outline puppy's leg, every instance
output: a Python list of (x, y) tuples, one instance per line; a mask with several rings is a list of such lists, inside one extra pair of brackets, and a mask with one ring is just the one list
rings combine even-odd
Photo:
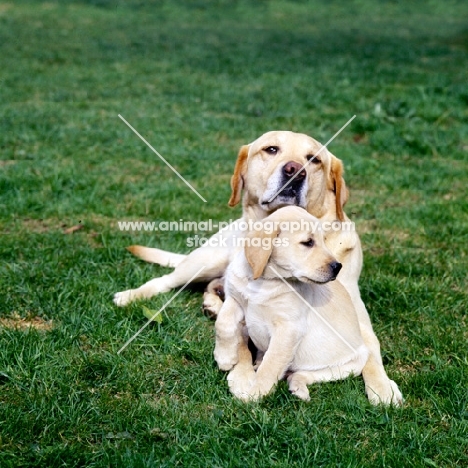
[(362, 345), (352, 357), (346, 363), (312, 371), (301, 371), (295, 372), (288, 376), (289, 390), (299, 398), (306, 401), (310, 400), (308, 387), (306, 386), (317, 382), (331, 381), (343, 379), (351, 375), (360, 375), (368, 356), (368, 351), (365, 345)]
[(288, 376), (288, 384), (290, 392), (299, 398), (305, 401), (309, 401), (310, 399), (309, 391), (307, 385), (312, 383), (315, 381), (311, 377), (309, 372), (295, 372)]
[(252, 355), (248, 346), (248, 332), (246, 327), (244, 325), (242, 334), (243, 338), (238, 349), (238, 362), (228, 375), (227, 379), (230, 391), (235, 396), (240, 399), (245, 399), (246, 395), (253, 384), (255, 379), (255, 371), (252, 362)]
[(244, 313), (240, 305), (231, 297), (227, 297), (219, 313), (215, 324), (216, 336), (216, 340), (214, 354), (215, 359), (220, 369), (226, 371), (230, 370), (238, 363), (239, 357), (238, 352), (244, 342), (243, 332), (243, 326), (242, 322), (244, 318)]
[(323, 382), (344, 379), (353, 373), (345, 370), (346, 369), (331, 368), (327, 368), (316, 371), (304, 371), (296, 372), (287, 377), (289, 388), (292, 394), (305, 401), (309, 401), (310, 399), (309, 391), (307, 386), (317, 382)]
[(297, 348), (300, 342), (302, 336), (301, 332), (285, 323), (282, 323), (277, 326), (281, 330), (280, 334), (276, 329), (273, 334), (268, 348), (257, 370), (255, 380), (253, 384), (249, 389), (247, 395), (242, 399), (249, 400), (255, 400), (269, 393), (276, 384), (284, 375), (293, 360)]
[(157, 294), (163, 293), (184, 285), (191, 280), (194, 282), (207, 282), (214, 278), (219, 277), (223, 275), (229, 261), (229, 249), (217, 248), (208, 248), (198, 248), (190, 254), (169, 274), (162, 277), (153, 279), (138, 288), (124, 291), (116, 293), (114, 297), (115, 304), (119, 306), (124, 306), (133, 301), (139, 299), (147, 299)]

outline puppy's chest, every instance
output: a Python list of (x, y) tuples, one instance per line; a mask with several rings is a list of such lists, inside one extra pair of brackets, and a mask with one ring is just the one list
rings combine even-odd
[(271, 285), (261, 283), (261, 281), (250, 282), (243, 292), (246, 301), (245, 314), (245, 318), (250, 337), (258, 348), (263, 351), (267, 351), (272, 336), (276, 333), (281, 333), (281, 324), (286, 322), (296, 324), (300, 329), (301, 325), (301, 307), (293, 301), (291, 301), (291, 291), (285, 291), (281, 284), (278, 288), (272, 289)]
[(245, 308), (249, 306), (266, 304), (272, 302), (277, 294), (266, 281), (261, 279), (254, 281), (250, 281), (245, 277), (241, 277), (237, 275), (229, 274), (226, 278), (226, 294), (231, 296)]
[(257, 348), (261, 351), (266, 352), (269, 346), (272, 336), (274, 332), (273, 325), (271, 322), (263, 320), (258, 316), (252, 315), (246, 316), (246, 323), (249, 335), (249, 336)]
[(275, 301), (278, 291), (278, 289), (272, 286), (271, 282), (263, 279), (259, 279), (254, 281), (248, 281), (242, 291), (243, 296), (249, 302), (249, 306), (262, 305)]

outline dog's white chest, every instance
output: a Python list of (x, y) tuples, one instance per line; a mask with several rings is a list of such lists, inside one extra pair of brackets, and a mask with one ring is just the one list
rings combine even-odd
[(290, 297), (290, 289), (285, 285), (279, 283), (277, 287), (272, 290), (270, 281), (266, 280), (259, 280), (249, 283), (245, 290), (244, 294), (247, 299), (248, 304), (246, 308), (245, 319), (249, 331), (249, 335), (257, 347), (262, 351), (266, 351), (269, 346), (272, 335), (278, 332), (278, 328), (283, 322), (293, 323), (299, 334), (301, 329), (306, 326), (306, 315), (300, 313), (300, 309), (296, 308), (291, 302)]
[(273, 331), (274, 333), (273, 325), (268, 318), (268, 314), (265, 313), (266, 307), (262, 308), (261, 307), (255, 308), (250, 307), (249, 311), (250, 313), (246, 315), (246, 324), (248, 328), (250, 337), (258, 349), (264, 352), (268, 349)]

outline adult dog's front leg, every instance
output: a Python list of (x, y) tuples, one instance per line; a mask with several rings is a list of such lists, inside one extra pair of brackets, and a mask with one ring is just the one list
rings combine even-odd
[(380, 404), (400, 406), (404, 400), (401, 392), (395, 382), (388, 377), (383, 365), (380, 349), (379, 341), (373, 330), (368, 313), (360, 296), (356, 284), (357, 293), (352, 295), (353, 301), (358, 317), (362, 338), (369, 351), (369, 357), (362, 371), (362, 374), (365, 384), (366, 393), (371, 404), (376, 405)]
[(174, 288), (186, 285), (189, 282), (208, 282), (214, 278), (222, 276), (228, 264), (230, 254), (228, 248), (215, 248), (208, 247), (197, 249), (190, 254), (176, 267), (172, 273), (161, 277), (153, 279), (136, 289), (132, 289), (116, 293), (114, 297), (114, 303), (119, 306), (124, 306), (135, 300), (142, 299), (147, 299), (161, 293), (167, 292)]
[(388, 377), (384, 368), (380, 352), (380, 344), (372, 329), (361, 329), (361, 333), (364, 341), (369, 350), (369, 357), (362, 371), (362, 373), (365, 384), (366, 393), (371, 404), (376, 405), (380, 404), (400, 406), (404, 401), (402, 394), (395, 382)]
[(362, 371), (363, 378), (365, 383), (366, 393), (370, 402), (375, 405), (382, 404), (388, 405), (392, 404), (397, 406), (402, 404), (404, 400), (400, 391), (396, 383), (388, 378), (382, 362), (379, 342), (373, 330), (369, 315), (360, 295), (358, 284), (359, 276), (362, 264), (362, 255), (360, 247), (360, 243), (358, 243), (354, 250), (354, 257), (343, 259), (343, 268), (338, 279), (343, 284), (350, 295), (357, 314), (361, 333), (363, 340), (369, 351), (369, 357), (367, 362)]
[(216, 361), (220, 369), (226, 371), (230, 370), (238, 363), (239, 357), (239, 347), (244, 345), (244, 341), (242, 331), (243, 327), (244, 313), (240, 305), (231, 297), (227, 297), (221, 308), (216, 320), (215, 326), (216, 334), (216, 341), (214, 355)]

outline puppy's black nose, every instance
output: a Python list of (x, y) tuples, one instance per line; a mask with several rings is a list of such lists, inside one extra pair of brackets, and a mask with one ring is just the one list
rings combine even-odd
[(306, 176), (306, 172), (302, 165), (296, 162), (290, 161), (284, 165), (282, 170), (285, 177), (287, 178), (291, 178), (295, 176), (298, 172), (298, 174), (295, 178), (295, 180), (299, 181), (303, 180)]
[(342, 264), (338, 262), (334, 261), (335, 262), (330, 263), (330, 267), (335, 278), (337, 278), (336, 277), (340, 271), (342, 267)]

